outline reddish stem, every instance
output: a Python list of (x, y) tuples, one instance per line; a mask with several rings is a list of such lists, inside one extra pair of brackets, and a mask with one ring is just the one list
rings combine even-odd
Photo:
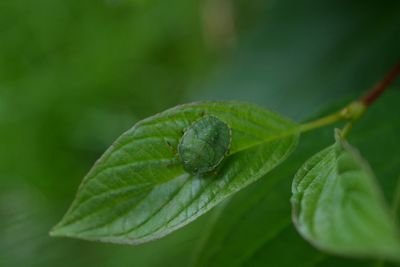
[(386, 75), (382, 81), (381, 81), (366, 94), (361, 100), (361, 101), (365, 106), (369, 106), (381, 95), (396, 78), (400, 73), (400, 62), (398, 62), (396, 66)]

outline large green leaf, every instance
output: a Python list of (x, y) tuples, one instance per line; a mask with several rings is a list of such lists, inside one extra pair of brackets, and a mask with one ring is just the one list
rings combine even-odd
[[(136, 244), (159, 238), (188, 223), (207, 211), (233, 193), (248, 185), (267, 173), (286, 158), (297, 144), (298, 136), (296, 124), (271, 112), (251, 105), (234, 102), (205, 102), (179, 106), (144, 120), (122, 135), (104, 154), (85, 178), (72, 205), (63, 219), (52, 231), (52, 235), (73, 237), (110, 242)], [(205, 114), (213, 115), (227, 123), (232, 128), (232, 141), (230, 153), (214, 174), (206, 176), (192, 176), (185, 172), (177, 157), (175, 149), (185, 128)]]
[(400, 240), (391, 216), (384, 202), (383, 197), (372, 173), (366, 163), (361, 158), (355, 149), (350, 146), (336, 131), (336, 143), (313, 156), (300, 169), (293, 180), (292, 192), (293, 218), (298, 231), (315, 246), (326, 251), (353, 256), (383, 257), (400, 260)]

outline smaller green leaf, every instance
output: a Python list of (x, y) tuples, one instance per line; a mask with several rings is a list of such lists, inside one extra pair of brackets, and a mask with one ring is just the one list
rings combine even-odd
[(357, 151), (341, 138), (337, 131), (336, 136), (336, 143), (315, 155), (304, 164), (295, 176), (292, 186), (292, 203), (294, 223), (301, 235), (319, 249), (337, 254), (360, 257), (385, 258), (395, 260), (400, 260), (400, 240), (394, 222), (386, 205), (372, 173), (366, 162), (361, 158)]

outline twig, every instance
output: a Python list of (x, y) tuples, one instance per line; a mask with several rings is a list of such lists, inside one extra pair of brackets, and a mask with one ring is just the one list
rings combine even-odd
[(368, 107), (369, 106), (383, 93), (396, 78), (400, 73), (400, 62), (398, 62), (396, 66), (387, 74), (381, 82), (380, 82), (367, 93), (361, 100), (361, 101), (364, 105)]

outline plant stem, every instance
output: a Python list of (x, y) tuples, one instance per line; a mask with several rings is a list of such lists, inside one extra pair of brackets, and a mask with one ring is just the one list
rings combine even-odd
[(334, 113), (316, 120), (300, 125), (300, 131), (303, 132), (304, 132), (325, 126), (336, 122), (342, 119), (342, 117), (341, 112), (338, 112)]
[(354, 101), (356, 102), (352, 102), (339, 111), (311, 122), (306, 123), (301, 125), (300, 127), (300, 131), (303, 132), (329, 125), (338, 121), (342, 120), (353, 121), (357, 119), (365, 112), (365, 108), (366, 108), (363, 103), (359, 101)]
[(353, 128), (353, 124), (352, 122), (348, 122), (344, 127), (341, 132), (342, 139), (343, 138), (345, 138), (351, 130)]
[(392, 70), (386, 75), (382, 81), (381, 81), (376, 85), (363, 97), (362, 96), (361, 102), (367, 107), (371, 105), (375, 100), (379, 98), (379, 97), (389, 86), (396, 78), (400, 73), (400, 63), (399, 61)]
[(392, 70), (375, 86), (368, 92), (359, 100), (351, 103), (338, 112), (329, 115), (319, 119), (300, 125), (300, 132), (303, 132), (329, 125), (341, 120), (347, 120), (351, 124), (347, 124), (344, 130), (344, 136), (351, 130), (353, 124), (352, 123), (362, 116), (367, 108), (380, 97), (380, 96), (399, 75), (400, 77), (400, 63), (399, 61)]

